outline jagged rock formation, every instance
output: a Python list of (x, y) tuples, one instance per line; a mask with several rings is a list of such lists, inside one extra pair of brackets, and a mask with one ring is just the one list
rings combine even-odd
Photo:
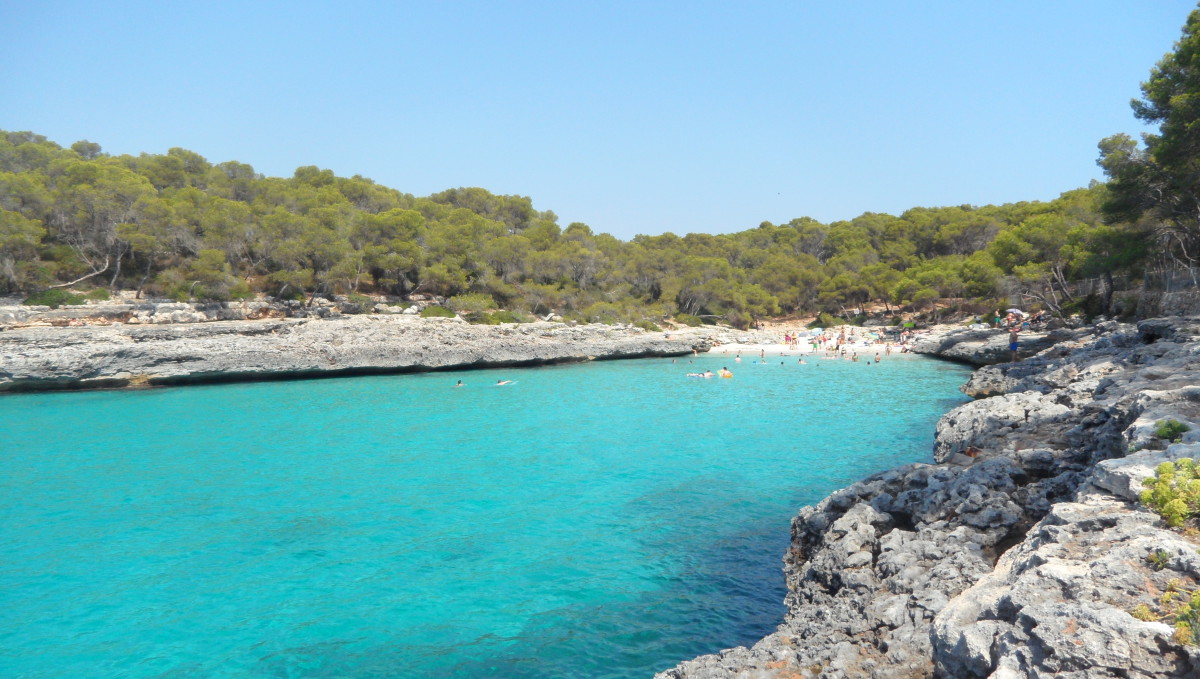
[(470, 325), (458, 319), (422, 318), (412, 315), (360, 315), (328, 318), (294, 318), (155, 325), (112, 324), (71, 327), (18, 327), (0, 333), (0, 391), (125, 387), (218, 381), (290, 378), (549, 363), (627, 357), (680, 355), (708, 347), (708, 340), (697, 333), (649, 332), (630, 326), (582, 325), (543, 322), (494, 326)]
[[(964, 390), (988, 396), (948, 412), (938, 424), (934, 464), (914, 464), (865, 479), (801, 511), (792, 523), (792, 546), (785, 558), (788, 613), (777, 631), (750, 648), (737, 648), (687, 661), (658, 675), (662, 679), (824, 677), (1021, 679), (1054, 676), (1078, 679), (1200, 676), (1200, 651), (1173, 639), (1171, 627), (1160, 621), (1143, 621), (1130, 614), (1139, 604), (1154, 607), (1168, 589), (1190, 592), (1200, 586), (1200, 548), (1136, 502), (1141, 482), (1161, 459), (1200, 455), (1200, 318), (1146, 320), (1136, 327), (1114, 323), (1066, 332), (1030, 360), (981, 369)], [(987, 362), (989, 337), (966, 335), (970, 346), (957, 350), (942, 337), (936, 346), (959, 360)], [(1193, 426), (1183, 441), (1164, 450), (1153, 434), (1155, 421), (1169, 417)], [(1154, 549), (1169, 555), (1159, 569), (1147, 559)]]

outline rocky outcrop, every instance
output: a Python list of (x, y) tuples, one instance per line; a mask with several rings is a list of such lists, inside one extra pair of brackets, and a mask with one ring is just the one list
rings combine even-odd
[[(1002, 330), (953, 327), (939, 327), (915, 336), (910, 346), (912, 352), (937, 356), (941, 358), (982, 366), (1008, 362), (1013, 358), (1009, 345), (1009, 333)], [(1030, 357), (1052, 347), (1090, 335), (1091, 328), (1076, 329), (1061, 328), (1045, 332), (1024, 331), (1020, 333), (1018, 345), (1018, 359)]]
[[(1055, 676), (1081, 679), (1200, 676), (1200, 655), (1157, 616), (1165, 596), (1187, 596), (1200, 586), (1200, 545), (1166, 525), (1137, 501), (1142, 481), (1160, 460), (1200, 455), (1200, 318), (1146, 320), (1137, 326), (1109, 323), (1068, 332), (1027, 360), (978, 370), (966, 390), (984, 397), (947, 413), (938, 424), (933, 464), (917, 464), (869, 477), (801, 511), (793, 521), (791, 548), (784, 558), (788, 612), (776, 632), (753, 645), (687, 661), (658, 675), (661, 679), (798, 677), (957, 678), (1022, 679)], [(1166, 447), (1154, 434), (1155, 422), (1170, 417), (1193, 426), (1182, 442)], [(941, 346), (958, 360), (985, 355), (989, 338), (959, 333), (971, 347)]]
[(707, 339), (699, 333), (649, 332), (630, 326), (582, 325), (543, 322), (494, 326), (468, 324), (459, 319), (424, 318), (402, 314), (343, 316), (324, 319), (276, 319), (157, 325), (112, 324), (71, 327), (22, 327), (0, 332), (0, 391), (126, 387), (221, 381), (390, 373), (443, 369), (537, 364), (628, 357), (682, 355), (696, 348), (707, 349)]

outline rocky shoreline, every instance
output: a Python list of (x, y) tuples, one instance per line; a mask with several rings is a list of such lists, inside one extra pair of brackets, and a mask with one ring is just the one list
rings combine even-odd
[[(1050, 676), (1083, 679), (1200, 676), (1200, 647), (1175, 640), (1170, 625), (1131, 614), (1142, 605), (1158, 611), (1163, 593), (1200, 589), (1200, 544), (1173, 530), (1138, 502), (1142, 482), (1162, 460), (1200, 456), (1200, 317), (1144, 320), (1135, 326), (1110, 322), (1023, 340), (1030, 359), (978, 369), (963, 390), (979, 399), (948, 412), (938, 423), (933, 464), (914, 464), (869, 477), (801, 510), (792, 522), (790, 551), (784, 556), (788, 611), (777, 631), (755, 644), (697, 658), (655, 675), (660, 679), (871, 678), (1019, 679)], [(982, 365), (1008, 358), (1006, 335), (993, 331), (934, 332), (916, 342), (915, 350)], [(1167, 445), (1154, 435), (1155, 422), (1171, 417), (1192, 427), (1181, 442)]]
[[(492, 326), (469, 324), (458, 318), (421, 318), (415, 315), (335, 315), (323, 317), (132, 324), (124, 322), (76, 324), (65, 327), (34, 325), (11, 327), (0, 333), (0, 392), (101, 388), (127, 388), (216, 382), (306, 378), (513, 366), (652, 356), (676, 356), (707, 349), (711, 340), (704, 331), (652, 332), (630, 326), (586, 325), (546, 322)], [(176, 309), (172, 313), (197, 313)]]

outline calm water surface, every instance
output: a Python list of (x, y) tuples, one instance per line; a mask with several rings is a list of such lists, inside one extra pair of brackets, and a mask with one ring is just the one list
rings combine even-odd
[[(930, 457), (934, 422), (964, 398), (956, 389), (968, 376), (965, 368), (915, 357), (894, 357), (878, 364), (774, 358), (765, 366), (716, 354), (693, 359), (650, 359), (543, 368), (212, 386), (145, 391), (22, 395), (0, 397), (0, 677), (645, 677), (691, 656), (753, 641), (773, 630), (783, 615), (782, 555), (787, 547), (789, 519), (799, 508), (869, 473)], [(734, 379), (689, 380), (685, 371), (730, 365)]]

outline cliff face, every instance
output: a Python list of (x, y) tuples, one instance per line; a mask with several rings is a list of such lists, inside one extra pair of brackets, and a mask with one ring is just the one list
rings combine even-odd
[(694, 345), (707, 350), (708, 340), (698, 334), (650, 332), (626, 326), (585, 325), (579, 326), (545, 322), (496, 326), (470, 325), (458, 319), (422, 318), (410, 315), (358, 315), (321, 319), (272, 319), (150, 325), (113, 324), (70, 327), (16, 327), (0, 333), (0, 391), (126, 387), (216, 381), (290, 378), (549, 363), (625, 357), (682, 355), (691, 352)]
[[(657, 676), (664, 679), (781, 677), (976, 678), (1077, 677), (1200, 677), (1200, 649), (1174, 641), (1169, 625), (1137, 619), (1130, 613), (1142, 603), (1155, 610), (1163, 593), (1200, 588), (1199, 548), (1138, 504), (1141, 482), (1163, 458), (1200, 457), (1200, 318), (1148, 320), (1133, 326), (1110, 323), (1065, 333), (1031, 359), (980, 369), (963, 390), (986, 397), (948, 412), (938, 424), (933, 464), (916, 464), (872, 476), (804, 509), (793, 519), (791, 548), (784, 559), (788, 613), (777, 631), (751, 648), (737, 648), (688, 661)], [(1153, 433), (1155, 421), (1172, 417), (1193, 427), (1183, 440), (1164, 449)], [(982, 362), (979, 351), (998, 333), (969, 340), (979, 344), (958, 349), (956, 359)], [(956, 346), (942, 337), (937, 352)]]

